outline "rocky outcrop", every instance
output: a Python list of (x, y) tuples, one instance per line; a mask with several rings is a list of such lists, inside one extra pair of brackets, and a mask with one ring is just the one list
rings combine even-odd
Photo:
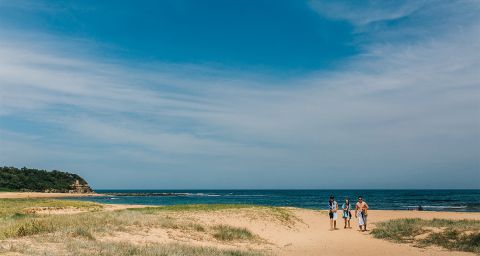
[(68, 191), (70, 192), (68, 193), (93, 193), (93, 191), (89, 185), (87, 183), (81, 184), (79, 180), (75, 180), (75, 183), (71, 185), (72, 189)]

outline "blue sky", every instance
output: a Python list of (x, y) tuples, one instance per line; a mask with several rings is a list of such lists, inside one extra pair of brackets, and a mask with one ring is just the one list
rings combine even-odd
[(96, 188), (181, 189), (186, 188), (480, 188), (480, 72), (480, 5), (478, 1), (229, 1), (0, 1), (0, 161), (2, 165), (68, 170), (82, 175)]
[(298, 1), (285, 1), (273, 4), (273, 1), (185, 1), (144, 1), (140, 4), (130, 1), (71, 1), (39, 3), (40, 8), (18, 8), (19, 3), (13, 3), (10, 9), (7, 3), (5, 10), (2, 14), (5, 24), (18, 28), (46, 31), (59, 35), (86, 39), (116, 48), (109, 55), (140, 61), (152, 61), (175, 62), (194, 64), (203, 64), (208, 63), (245, 68), (252, 65), (270, 67), (275, 70), (279, 68), (298, 69), (308, 69), (324, 67), (340, 58), (350, 56), (356, 52), (352, 32), (353, 27), (346, 21), (327, 19), (319, 15), (304, 2)]

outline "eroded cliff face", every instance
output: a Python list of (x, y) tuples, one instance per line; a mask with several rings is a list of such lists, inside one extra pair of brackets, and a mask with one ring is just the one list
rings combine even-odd
[(72, 187), (72, 189), (67, 192), (72, 193), (93, 193), (93, 191), (89, 185), (87, 183), (83, 184), (80, 183), (79, 180), (75, 180), (75, 183), (71, 185)]
[(75, 182), (69, 187), (72, 187), (68, 190), (49, 189), (44, 190), (45, 193), (88, 193), (93, 193), (93, 191), (90, 186), (86, 183), (82, 184), (79, 180), (75, 180)]

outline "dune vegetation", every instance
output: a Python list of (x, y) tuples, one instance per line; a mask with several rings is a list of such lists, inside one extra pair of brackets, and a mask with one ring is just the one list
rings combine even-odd
[(34, 213), (36, 209), (49, 209), (56, 210), (66, 208), (70, 208), (81, 209), (89, 211), (99, 211), (104, 207), (100, 204), (89, 202), (83, 201), (65, 200), (43, 199), (0, 199), (0, 219), (18, 218), (23, 216), (25, 217), (32, 213)]
[[(151, 207), (110, 211), (102, 210), (102, 205), (89, 202), (48, 199), (0, 199), (0, 216), (2, 220), (0, 224), (0, 253), (13, 252), (29, 255), (35, 255), (44, 254), (48, 249), (48, 255), (240, 255), (263, 255), (263, 253), (251, 250), (221, 249), (205, 246), (188, 246), (184, 244), (173, 243), (158, 243), (138, 244), (125, 241), (114, 241), (106, 239), (120, 233), (134, 234), (140, 232), (157, 229), (200, 236), (220, 242), (263, 242), (260, 238), (247, 229), (224, 225), (207, 225), (184, 218), (177, 218), (175, 214), (193, 211), (219, 211), (250, 207), (254, 206), (236, 205), (203, 205)], [(75, 214), (40, 214), (31, 209), (66, 209), (69, 207), (83, 211)], [(260, 213), (268, 213), (281, 221), (285, 221), (287, 213), (270, 207), (256, 207)], [(38, 245), (48, 243), (48, 247)]]
[(233, 227), (226, 225), (218, 225), (212, 228), (215, 231), (213, 235), (217, 239), (226, 241), (239, 240), (250, 240), (254, 239), (254, 235), (247, 229), (245, 228), (241, 228)]
[(437, 219), (427, 220), (416, 218), (412, 219), (398, 219), (376, 224), (376, 228), (371, 232), (374, 237), (401, 243), (412, 243), (416, 246), (420, 247), (424, 247), (433, 245), (443, 247), (447, 249), (454, 250), (480, 253), (480, 220), (455, 220)]
[[(158, 256), (231, 256), (259, 256), (264, 254), (258, 252), (234, 250), (224, 250), (211, 247), (190, 246), (182, 244), (170, 243), (172, 244), (150, 244), (142, 245), (124, 242), (106, 242), (74, 238), (69, 239), (64, 242), (57, 242), (57, 244), (62, 244), (62, 248), (56, 247), (40, 248), (28, 245), (29, 244), (14, 245), (6, 249), (10, 252), (15, 252), (27, 255), (42, 255), (61, 256), (68, 255), (89, 256), (93, 255), (112, 256), (128, 256), (135, 255)], [(51, 243), (51, 240), (47, 241)]]
[(242, 204), (181, 204), (177, 205), (173, 205), (156, 207), (134, 208), (127, 209), (133, 211), (140, 212), (148, 214), (153, 214), (163, 212), (201, 212), (218, 211), (227, 210), (252, 209), (256, 211), (256, 213), (262, 213), (269, 216), (274, 218), (279, 221), (285, 224), (291, 224), (299, 220), (285, 208), (267, 206), (263, 206)]

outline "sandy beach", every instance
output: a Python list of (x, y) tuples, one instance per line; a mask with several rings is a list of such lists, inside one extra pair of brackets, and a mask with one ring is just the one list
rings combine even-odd
[[(236, 212), (194, 213), (180, 214), (179, 218), (189, 218), (201, 223), (212, 225), (227, 225), (247, 228), (268, 242), (264, 244), (232, 244), (226, 245), (200, 239), (182, 237), (185, 242), (198, 245), (259, 249), (271, 252), (275, 255), (384, 255), (474, 255), (469, 253), (448, 251), (444, 249), (431, 247), (422, 249), (413, 247), (409, 245), (393, 243), (388, 241), (373, 238), (368, 232), (357, 232), (356, 219), (352, 219), (352, 229), (343, 229), (343, 223), (338, 223), (339, 230), (329, 231), (329, 220), (326, 212), (294, 208), (287, 208), (298, 218), (294, 225), (286, 225), (282, 223), (259, 217), (252, 217), (244, 210)], [(371, 222), (369, 229), (374, 228), (376, 222), (397, 218), (419, 218), (430, 219), (434, 218), (455, 219), (473, 219), (480, 220), (480, 213), (425, 212), (405, 211), (378, 211), (372, 210), (370, 214)], [(129, 236), (129, 240), (141, 243), (149, 241), (162, 242), (171, 241), (171, 237), (163, 235), (161, 231), (157, 230), (149, 234)], [(123, 240), (122, 235), (109, 239)]]
[(32, 192), (0, 192), (0, 198), (9, 198), (13, 199), (17, 198), (56, 198), (75, 197), (96, 196), (101, 196), (104, 194), (90, 193), (52, 193)]
[[(387, 241), (373, 238), (368, 232), (357, 232), (356, 219), (352, 219), (352, 229), (343, 229), (343, 219), (341, 219), (337, 225), (339, 229), (334, 231), (329, 231), (329, 225), (328, 218), (325, 212), (323, 214), (316, 211), (300, 209), (293, 209), (295, 215), (299, 217), (304, 224), (298, 224), (298, 230), (279, 232), (267, 232), (268, 228), (258, 230), (257, 232), (263, 232), (279, 245), (283, 244), (283, 248), (279, 248), (275, 251), (280, 255), (348, 255), (352, 254), (359, 255), (469, 255), (469, 253), (447, 251), (443, 249), (430, 247), (423, 249), (410, 246), (412, 245), (394, 243)], [(480, 219), (480, 213), (427, 212), (409, 211), (389, 211), (371, 210), (369, 216), (370, 220), (369, 231), (375, 227), (375, 223), (392, 219), (407, 218), (414, 218), (431, 219), (435, 218), (450, 219)]]
[[(343, 219), (339, 219), (337, 224), (338, 230), (330, 231), (328, 213), (324, 211), (285, 207), (279, 208), (279, 212), (270, 212), (271, 208), (239, 208), (214, 210), (176, 211), (172, 210), (155, 212), (154, 217), (150, 214), (140, 218), (152, 218), (152, 221), (158, 218), (173, 220), (180, 225), (198, 225), (202, 227), (210, 227), (227, 226), (247, 229), (256, 237), (252, 241), (220, 241), (213, 238), (207, 231), (198, 232), (191, 229), (173, 228), (169, 226), (141, 225), (131, 229), (114, 231), (104, 234), (95, 236), (97, 241), (104, 242), (125, 242), (137, 245), (162, 244), (184, 244), (190, 246), (212, 247), (221, 249), (248, 250), (261, 252), (270, 255), (422, 255), (474, 255), (473, 253), (453, 251), (433, 246), (422, 248), (415, 247), (410, 244), (401, 244), (375, 238), (368, 232), (359, 232), (355, 218), (351, 219), (352, 229), (343, 229)], [(376, 223), (393, 219), (409, 218), (463, 220), (463, 219), (480, 220), (480, 213), (383, 210), (370, 210), (368, 230), (374, 229)], [(73, 209), (65, 208), (40, 208), (33, 212), (40, 215), (70, 215), (87, 213), (88, 209), (77, 208)], [(0, 193), (1, 198), (66, 197), (62, 194), (21, 193)], [(141, 208), (146, 206), (134, 205), (104, 204), (101, 212), (118, 212), (130, 208)], [(29, 239), (23, 238), (14, 240), (7, 240), (7, 242), (25, 242)], [(291, 217), (285, 218), (281, 217), (287, 213)]]

